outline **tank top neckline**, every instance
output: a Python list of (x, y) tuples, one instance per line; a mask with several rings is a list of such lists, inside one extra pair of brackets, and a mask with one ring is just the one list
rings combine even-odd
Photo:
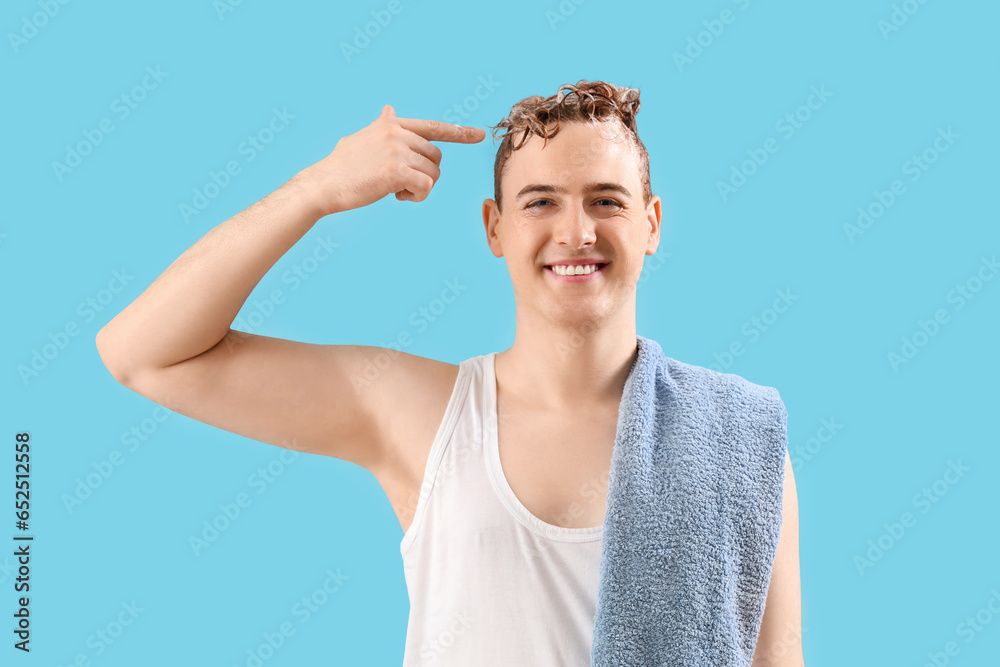
[(497, 420), (498, 416), (495, 364), (496, 351), (483, 356), (483, 378), (484, 384), (482, 413), (483, 417), (483, 440), (487, 470), (494, 489), (502, 502), (515, 519), (534, 533), (549, 539), (568, 542), (580, 542), (600, 539), (603, 533), (603, 525), (579, 528), (572, 528), (557, 526), (544, 521), (532, 514), (519, 500), (510, 486), (502, 469), (499, 452)]

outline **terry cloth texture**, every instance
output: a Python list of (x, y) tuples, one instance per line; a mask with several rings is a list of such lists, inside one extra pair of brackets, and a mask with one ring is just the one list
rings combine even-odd
[(787, 412), (777, 390), (736, 376), (666, 358), (657, 342), (637, 335), (638, 353), (624, 387), (612, 457), (603, 532), (597, 605), (591, 657), (593, 666), (750, 666), (762, 617), (781, 525), (784, 464), (787, 447)]

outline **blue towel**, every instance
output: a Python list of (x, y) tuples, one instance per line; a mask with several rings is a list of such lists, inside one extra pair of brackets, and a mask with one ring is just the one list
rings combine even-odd
[(781, 525), (785, 454), (787, 447), (787, 414), (777, 389), (748, 382), (742, 377), (688, 364), (666, 357), (656, 341), (637, 335), (638, 354), (625, 383), (612, 456), (600, 564), (600, 575), (592, 649), (592, 666), (750, 666), (760, 626)]

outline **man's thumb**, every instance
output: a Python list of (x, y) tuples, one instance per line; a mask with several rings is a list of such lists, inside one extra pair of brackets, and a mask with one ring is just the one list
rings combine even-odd
[(394, 117), (395, 113), (393, 107), (387, 104), (383, 108), (382, 113), (381, 111), (380, 117)]

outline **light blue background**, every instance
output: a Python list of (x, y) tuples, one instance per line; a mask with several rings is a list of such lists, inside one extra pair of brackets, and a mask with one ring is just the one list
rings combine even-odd
[[(999, 587), (997, 334), (1000, 280), (989, 280), (960, 311), (947, 296), (1000, 250), (996, 208), (997, 162), (998, 4), (928, 2), (887, 36), (878, 27), (894, 13), (892, 1), (701, 3), (563, 2), (502, 4), (402, 2), (400, 12), (348, 62), (340, 47), (389, 3), (244, 2), (220, 16), (210, 0), (177, 3), (73, 2), (63, 6), (26, 42), (2, 47), (5, 214), (0, 249), (5, 305), (2, 439), (26, 429), (32, 433), (33, 639), (30, 658), (3, 645), (3, 664), (68, 665), (81, 653), (98, 665), (246, 665), (247, 653), (288, 620), (297, 631), (264, 665), (397, 665), (402, 659), (408, 606), (398, 547), (402, 532), (376, 480), (357, 465), (303, 454), (258, 495), (247, 479), (284, 451), (174, 414), (156, 423), (157, 405), (117, 384), (98, 359), (93, 336), (205, 232), (264, 196), (375, 118), (387, 102), (402, 116), (454, 120), (453, 106), (467, 104), (466, 124), (487, 128), (526, 95), (553, 95), (562, 83), (601, 79), (642, 89), (639, 131), (651, 155), (652, 188), (664, 201), (663, 241), (638, 291), (638, 330), (680, 361), (708, 366), (736, 340), (745, 348), (725, 369), (780, 390), (787, 407), (800, 509), (804, 642), (807, 665), (923, 665), (952, 640), (960, 651), (948, 665), (991, 665), (1000, 653), (1000, 616), (970, 635), (958, 625), (985, 608)], [(489, 138), (476, 146), (443, 145), (442, 176), (426, 202), (387, 200), (324, 219), (266, 275), (240, 315), (277, 288), (288, 298), (253, 332), (311, 342), (387, 345), (404, 331), (413, 337), (405, 351), (454, 363), (513, 343), (515, 306), (506, 267), (485, 246), (480, 204), (492, 196), (495, 143)], [(197, 557), (187, 539), (243, 491), (253, 504)], [(716, 185), (771, 136), (781, 147), (725, 202)], [(907, 191), (851, 244), (843, 228), (897, 178)], [(231, 159), (243, 170), (189, 223), (178, 210)], [(909, 362), (894, 370), (886, 357), (940, 308), (950, 317)], [(61, 181), (51, 166), (106, 117), (115, 129)], [(116, 449), (125, 462), (71, 513), (63, 498)], [(296, 289), (281, 279), (328, 235), (340, 248)], [(242, 141), (266, 126), (275, 107), (295, 116), (252, 162), (238, 150)], [(915, 183), (904, 171), (906, 162), (932, 145), (940, 127), (960, 136)], [(438, 297), (449, 278), (468, 287), (430, 326), (420, 331), (409, 316)], [(111, 106), (157, 65), (169, 75), (124, 119)], [(71, 322), (80, 329), (37, 375), (23, 380), (17, 371)], [(349, 578), (304, 624), (292, 606), (321, 587), (329, 569)], [(91, 638), (133, 600), (143, 611), (100, 656)], [(807, 101), (814, 85), (833, 93), (790, 138), (775, 123)], [(684, 68), (673, 59), (727, 8), (734, 19)], [(799, 297), (755, 341), (743, 326), (766, 311), (781, 288)], [(77, 309), (123, 269), (134, 278), (98, 313)], [(4, 33), (19, 33), (42, 5), (18, 0), (1, 11)], [(970, 468), (930, 506), (913, 499), (943, 477), (951, 460)], [(9, 624), (14, 598), (10, 556), (0, 574), (0, 603)], [(892, 547), (861, 573), (856, 561), (880, 538)], [(147, 439), (132, 452), (121, 437), (146, 419)], [(916, 519), (898, 540), (885, 535), (905, 511)], [(492, 92), (473, 99), (481, 78), (495, 81)], [(831, 439), (821, 428), (824, 418), (842, 425)], [(1, 502), (9, 509), (14, 491), (7, 480)]]

